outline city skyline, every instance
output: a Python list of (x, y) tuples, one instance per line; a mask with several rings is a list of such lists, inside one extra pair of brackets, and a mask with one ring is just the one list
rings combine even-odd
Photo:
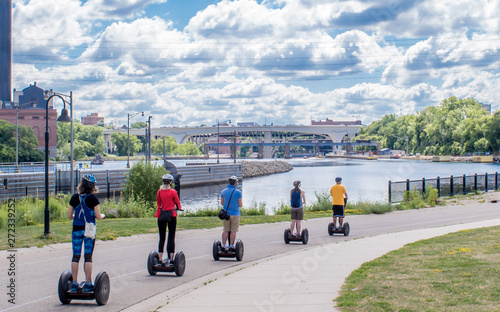
[(75, 98), (74, 116), (76, 120), (94, 112), (117, 124), (126, 124), (127, 113), (144, 111), (153, 117), (152, 126), (214, 124), (218, 120), (232, 119), (235, 123), (254, 121), (260, 124), (310, 124), (310, 120), (356, 118), (367, 124), (387, 114), (412, 114), (451, 96), (472, 97), (484, 104), (492, 104), (492, 111), (500, 109), (495, 96), (499, 85), (500, 5), (492, 1), (385, 1), (317, 1), (301, 0), (253, 1), (249, 0), (233, 1), (131, 0), (126, 1), (80, 0), (32, 1), (13, 0), (13, 53), (12, 86), (19, 90), (35, 82), (43, 88), (65, 93), (73, 91)]

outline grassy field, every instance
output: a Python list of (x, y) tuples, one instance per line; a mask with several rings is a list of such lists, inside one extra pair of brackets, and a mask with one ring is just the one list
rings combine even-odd
[(493, 227), (471, 230), (467, 230), (413, 243), (370, 262), (365, 263), (348, 277), (342, 288), (341, 295), (335, 300), (342, 311), (370, 312), (379, 311), (397, 311), (401, 312), (424, 311), (499, 311), (500, 307), (500, 227)]

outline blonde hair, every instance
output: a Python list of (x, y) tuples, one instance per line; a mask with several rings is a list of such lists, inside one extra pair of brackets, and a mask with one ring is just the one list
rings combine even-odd
[(171, 183), (165, 183), (160, 186), (160, 190), (167, 190), (172, 188), (171, 185)]

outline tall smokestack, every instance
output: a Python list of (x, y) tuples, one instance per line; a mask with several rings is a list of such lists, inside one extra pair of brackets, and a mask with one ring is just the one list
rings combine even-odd
[(12, 0), (0, 0), (0, 100), (5, 101), (11, 101), (12, 99), (12, 59)]

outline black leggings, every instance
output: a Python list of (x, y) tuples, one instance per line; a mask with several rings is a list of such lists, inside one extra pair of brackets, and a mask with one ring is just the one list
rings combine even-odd
[(160, 222), (158, 218), (158, 225), (160, 240), (159, 239), (158, 252), (163, 254), (164, 248), (166, 235), (166, 231), (167, 225), (168, 223), (168, 235), (167, 250), (168, 256), (169, 258), (170, 254), (175, 252), (175, 238), (176, 226), (177, 220), (176, 222), (176, 217), (171, 217), (171, 221), (169, 222)]

